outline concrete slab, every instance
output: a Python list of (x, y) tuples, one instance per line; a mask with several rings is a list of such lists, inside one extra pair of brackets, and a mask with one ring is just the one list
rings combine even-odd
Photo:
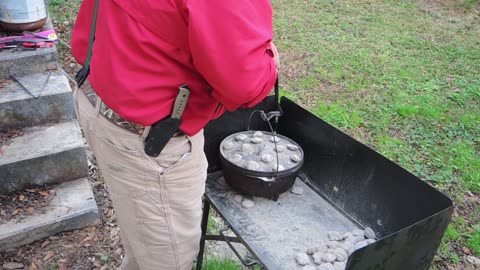
[(59, 185), (55, 189), (55, 196), (46, 208), (40, 213), (38, 213), (21, 220), (12, 220), (4, 224), (0, 224), (0, 251), (25, 245), (61, 232), (91, 226), (99, 223), (99, 218), (98, 211), (93, 192), (87, 178), (81, 179)]
[(51, 126), (41, 126), (24, 129), (24, 135), (13, 139), (7, 144), (0, 146), (0, 194), (6, 194), (20, 190), (29, 187), (60, 183), (88, 176), (88, 169), (84, 143), (82, 137), (80, 128), (77, 121), (75, 120), (69, 122), (61, 123)]
[[(48, 73), (39, 73), (22, 77), (15, 77), (31, 92), (31, 94), (24, 90), (20, 84), (10, 79), (7, 85), (0, 89), (0, 132), (12, 128), (19, 128), (35, 126), (50, 123), (54, 123), (68, 121), (75, 118), (71, 88), (66, 77), (59, 71), (52, 71), (48, 79)], [(35, 98), (31, 95), (37, 96), (40, 95), (40, 98)], [(41, 92), (44, 85), (45, 85), (43, 92)]]

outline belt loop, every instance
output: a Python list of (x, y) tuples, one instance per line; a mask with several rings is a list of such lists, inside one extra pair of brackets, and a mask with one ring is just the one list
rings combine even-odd
[(97, 98), (94, 112), (96, 118), (98, 118), (100, 114), (100, 111), (102, 103), (103, 103), (100, 97), (97, 94)]
[(148, 127), (145, 127), (143, 132), (140, 138), (141, 141), (145, 142), (148, 136), (151, 129), (151, 126), (146, 126)]

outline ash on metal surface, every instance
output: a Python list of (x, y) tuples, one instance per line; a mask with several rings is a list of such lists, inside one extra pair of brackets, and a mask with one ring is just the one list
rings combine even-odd
[[(304, 189), (304, 193), (300, 196), (287, 191), (276, 201), (258, 197), (254, 198), (255, 206), (246, 210), (235, 198), (235, 193), (225, 182), (224, 178), (220, 176), (216, 178), (212, 176), (207, 182), (207, 193), (213, 204), (228, 221), (235, 230), (269, 269), (302, 269), (297, 263), (295, 257), (298, 253), (307, 253), (307, 249), (312, 248), (308, 253), (311, 265), (315, 267), (311, 255), (320, 252), (320, 256), (329, 251), (325, 244), (329, 241), (328, 233), (337, 230), (343, 234), (360, 228), (335, 207), (331, 205), (303, 182), (297, 178), (295, 185)], [(338, 251), (338, 256), (342, 258), (345, 254)], [(319, 243), (324, 243), (325, 248), (319, 247)], [(337, 261), (337, 256), (333, 254), (334, 258), (333, 262)], [(336, 245), (334, 250), (340, 247)]]

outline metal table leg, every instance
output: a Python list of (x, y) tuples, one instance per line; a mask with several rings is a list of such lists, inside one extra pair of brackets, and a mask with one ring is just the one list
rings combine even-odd
[(208, 220), (210, 208), (210, 204), (207, 199), (204, 200), (203, 213), (201, 226), (202, 232), (200, 243), (200, 248), (199, 253), (197, 257), (196, 270), (201, 270), (203, 263), (204, 250), (206, 238)]

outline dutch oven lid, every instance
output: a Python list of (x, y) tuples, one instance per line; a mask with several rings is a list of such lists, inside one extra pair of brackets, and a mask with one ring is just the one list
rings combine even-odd
[[(223, 140), (220, 146), (220, 154), (226, 161), (242, 169), (247, 173), (272, 173), (286, 171), (295, 171), (301, 167), (303, 163), (304, 155), (303, 151), (297, 143), (287, 137), (277, 134), (273, 135), (272, 133), (260, 131), (245, 131), (233, 134)], [(279, 161), (277, 164), (277, 156)]]

